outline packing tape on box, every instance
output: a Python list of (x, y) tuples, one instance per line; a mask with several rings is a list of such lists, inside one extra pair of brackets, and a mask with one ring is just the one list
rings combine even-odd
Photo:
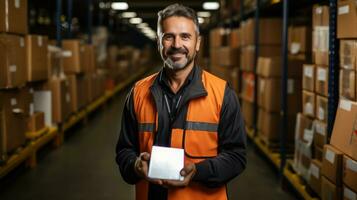
[(351, 170), (355, 172), (357, 172), (357, 162), (351, 159), (348, 159), (346, 163), (346, 167)]
[(329, 149), (326, 149), (325, 158), (325, 159), (331, 163), (332, 164), (334, 164), (335, 158), (335, 153)]
[(15, 98), (11, 98), (10, 102), (11, 106), (13, 106), (17, 105), (17, 99)]
[(341, 99), (340, 102), (340, 106), (339, 107), (344, 110), (349, 111), (351, 111), (352, 103), (351, 102), (347, 100)]
[(357, 196), (356, 193), (353, 192), (353, 191), (346, 187), (344, 187), (344, 191), (343, 194), (344, 194), (343, 196), (349, 200), (357, 200)]
[(349, 5), (344, 5), (346, 6), (340, 6), (338, 9), (338, 15), (348, 14), (349, 12)]
[(320, 175), (319, 169), (315, 164), (311, 163), (310, 166), (310, 170), (311, 176), (312, 174), (315, 178), (319, 179)]
[(326, 81), (327, 75), (327, 70), (323, 68), (318, 68), (318, 73), (317, 71), (318, 77), (318, 81)]

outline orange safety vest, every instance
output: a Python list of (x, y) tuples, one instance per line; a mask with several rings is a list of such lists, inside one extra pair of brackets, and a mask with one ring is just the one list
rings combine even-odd
[[(207, 91), (208, 95), (206, 96), (190, 100), (187, 113), (185, 131), (182, 129), (172, 129), (171, 142), (171, 147), (184, 149), (185, 153), (185, 164), (190, 163), (196, 163), (208, 158), (217, 156), (218, 152), (218, 135), (217, 131), (226, 83), (224, 80), (218, 78), (202, 70), (202, 81), (204, 86)], [(151, 152), (154, 141), (154, 135), (157, 130), (158, 124), (158, 116), (154, 100), (150, 91), (150, 87), (158, 75), (154, 74), (136, 83), (134, 87), (134, 107), (138, 124), (140, 152)], [(171, 189), (168, 190), (168, 200), (227, 200), (226, 186), (222, 186), (217, 188), (208, 188), (196, 182), (191, 182), (187, 187)], [(136, 200), (148, 200), (148, 181), (142, 180), (136, 184)]]

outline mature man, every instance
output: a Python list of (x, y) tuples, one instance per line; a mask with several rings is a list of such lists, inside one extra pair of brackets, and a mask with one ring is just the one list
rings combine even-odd
[[(127, 97), (123, 114), (121, 131), (116, 151), (117, 155), (116, 159), (123, 179), (130, 184), (136, 184), (136, 200), (142, 200), (227, 200), (226, 183), (244, 171), (246, 164), (246, 138), (244, 126), (237, 97), (233, 89), (223, 80), (199, 68), (194, 61), (200, 46), (199, 26), (196, 14), (192, 9), (178, 4), (173, 4), (158, 13), (158, 21), (157, 28), (158, 38), (157, 43), (164, 65), (161, 71), (137, 82)], [(186, 166), (180, 171), (185, 180), (180, 181), (149, 179), (148, 173), (150, 154), (153, 145), (178, 148), (184, 149), (185, 155), (184, 161)]]

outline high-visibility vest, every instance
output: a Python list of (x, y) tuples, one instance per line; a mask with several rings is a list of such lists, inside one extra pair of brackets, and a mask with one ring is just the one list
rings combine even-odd
[[(188, 107), (186, 120), (184, 129), (172, 129), (171, 142), (171, 147), (184, 149), (185, 153), (184, 163), (196, 163), (208, 158), (217, 156), (218, 152), (218, 135), (217, 131), (220, 118), (220, 113), (223, 100), (226, 83), (224, 80), (218, 78), (207, 72), (202, 71), (202, 82), (208, 94), (209, 95), (190, 100)], [(140, 148), (140, 152), (151, 152), (154, 141), (154, 135), (158, 126), (158, 116), (154, 100), (150, 91), (150, 87), (158, 75), (154, 74), (136, 83), (133, 92), (135, 113), (138, 123), (138, 131)], [(227, 200), (226, 186), (222, 186), (217, 188), (208, 188), (196, 182), (192, 181), (187, 187), (168, 189), (168, 200)], [(136, 200), (148, 200), (148, 181), (142, 180), (136, 184)]]

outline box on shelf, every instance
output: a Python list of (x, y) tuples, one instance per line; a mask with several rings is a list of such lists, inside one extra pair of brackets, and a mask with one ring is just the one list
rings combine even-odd
[(294, 55), (311, 51), (311, 29), (306, 26), (290, 26), (288, 30), (288, 45), (289, 53)]
[(34, 114), (29, 116), (27, 119), (27, 132), (35, 132), (39, 131), (44, 128), (45, 128), (45, 119), (44, 112), (34, 112)]
[(315, 109), (316, 107), (315, 115), (317, 119), (322, 121), (326, 123), (327, 123), (328, 109), (328, 100), (327, 98), (322, 96), (316, 95), (316, 100)]
[(239, 58), (240, 53), (240, 49), (238, 48), (225, 47), (221, 47), (220, 49), (219, 47), (219, 61), (218, 63), (219, 65), (229, 67), (238, 66), (240, 62), (240, 56)]
[[(282, 67), (281, 63), (282, 59), (281, 57), (276, 56), (274, 57), (258, 57), (257, 73), (259, 76), (266, 77), (273, 77), (277, 78), (281, 77), (282, 73)], [(288, 77), (295, 78), (300, 78), (302, 73), (303, 62), (299, 60), (288, 60)]]
[(74, 73), (77, 74), (83, 72), (83, 70), (81, 64), (81, 45), (79, 40), (73, 39), (67, 39), (62, 41), (62, 47), (64, 51), (63, 53), (64, 55), (63, 62), (63, 66), (64, 72), (70, 74)]
[(302, 95), (302, 100), (303, 114), (310, 117), (315, 117), (315, 95), (314, 93), (303, 90)]
[(21, 87), (25, 85), (26, 81), (26, 51), (25, 42), (24, 38), (19, 36), (6, 34), (0, 34), (0, 61), (1, 59), (0, 66), (0, 88), (10, 88)]
[[(250, 46), (245, 46), (241, 48), (241, 53), (240, 57), (241, 69), (243, 71), (251, 72), (254, 70), (255, 60), (255, 46), (253, 45), (248, 45)], [(259, 48), (258, 57), (276, 57), (281, 55), (281, 46), (279, 45), (260, 45)]]
[(210, 47), (212, 50), (212, 48), (224, 46), (226, 42), (226, 32), (224, 28), (216, 28), (210, 31)]
[(356, 192), (352, 190), (346, 186), (344, 186), (343, 189), (343, 200), (355, 200), (357, 197), (357, 192)]
[(28, 17), (27, 13), (28, 9), (27, 2), (29, 0), (4, 0), (0, 2), (0, 32), (5, 32), (9, 33), (22, 34), (24, 35), (28, 33)]
[(357, 68), (356, 60), (357, 56), (357, 40), (340, 40), (340, 53), (339, 51), (340, 59), (340, 67), (344, 69), (347, 69), (356, 70)]
[[(282, 31), (282, 20), (279, 18), (260, 18), (259, 21), (259, 30), (271, 30), (268, 32), (259, 32), (259, 43), (265, 45), (277, 45), (281, 43), (282, 34), (281, 29)], [(254, 45), (255, 21), (253, 18), (251, 18), (241, 23), (242, 31), (242, 45)]]
[(255, 82), (255, 78), (256, 78), (254, 73), (244, 72), (242, 74), (242, 85), (240, 97), (245, 100), (250, 102), (254, 102), (255, 93), (255, 89), (254, 88), (256, 83)]
[(303, 66), (303, 86), (302, 84), (303, 89), (308, 91), (313, 92), (315, 87), (315, 65), (305, 64)]
[(323, 148), (317, 147), (319, 146), (314, 146), (314, 158), (319, 161), (322, 162), (323, 158)]
[(328, 68), (327, 68), (323, 66), (317, 66), (316, 70), (315, 87), (315, 92), (320, 95), (327, 97), (328, 95)]
[(253, 125), (254, 108), (254, 104), (248, 101), (242, 100), (241, 102), (241, 106), (244, 120), (247, 127), (252, 127)]
[(325, 145), (324, 147), (324, 151), (322, 165), (322, 174), (330, 181), (334, 184), (338, 186), (342, 186), (342, 169), (343, 153), (331, 145)]
[(314, 120), (314, 126), (315, 130), (314, 139), (314, 145), (318, 147), (323, 148), (325, 144), (329, 143), (328, 142), (327, 133), (327, 123), (318, 120)]
[(26, 45), (26, 59), (27, 77), (27, 81), (31, 82), (33, 81), (37, 81), (46, 80), (48, 77), (48, 68), (47, 64), (48, 64), (47, 58), (48, 50), (48, 40), (47, 36), (33, 35), (28, 35), (25, 37)]
[(343, 184), (347, 186), (354, 191), (357, 191), (357, 161), (345, 155), (344, 157), (343, 155)]
[(326, 178), (327, 177), (322, 176), (321, 189), (321, 199), (324, 200), (338, 200), (342, 198), (342, 188), (341, 186), (337, 186)]
[(230, 40), (229, 44), (231, 48), (239, 48), (241, 45), (241, 29), (239, 28), (234, 28), (236, 29), (232, 29), (229, 35), (229, 42)]
[(95, 48), (93, 45), (89, 44), (85, 44), (81, 46), (81, 51), (80, 62), (84, 73), (94, 73), (96, 70), (96, 59), (95, 61), (96, 56), (95, 52)]
[[(64, 73), (63, 69), (63, 66), (62, 49), (56, 46), (54, 46), (51, 44), (47, 46), (48, 51), (47, 56), (48, 76), (47, 76), (49, 80), (52, 76), (58, 77), (60, 76)], [(51, 40), (50, 43), (52, 42)]]
[(340, 96), (341, 96), (350, 100), (355, 101), (356, 99), (356, 71), (354, 70), (342, 69), (340, 70), (339, 85), (339, 90)]
[(318, 5), (314, 5), (313, 7), (312, 14), (312, 25), (313, 27), (324, 26), (329, 26), (329, 7), (327, 6)]
[(311, 173), (310, 177), (309, 184), (314, 191), (320, 196), (321, 196), (321, 162), (315, 159), (314, 158), (311, 162), (310, 167), (310, 173)]
[(314, 27), (314, 29), (312, 33), (313, 37), (312, 38), (313, 63), (320, 65), (329, 65), (329, 27), (327, 26), (317, 26), (319, 27)]
[(52, 77), (48, 82), (48, 89), (51, 91), (52, 95), (52, 119), (54, 123), (59, 123), (63, 122), (69, 117), (71, 110), (71, 96), (69, 90), (69, 83), (67, 79), (63, 79), (56, 77)]
[(337, 13), (337, 38), (341, 39), (344, 38), (357, 38), (357, 25), (356, 27), (357, 22), (357, 18), (356, 5), (354, 0), (340, 0), (336, 3), (338, 4)]

